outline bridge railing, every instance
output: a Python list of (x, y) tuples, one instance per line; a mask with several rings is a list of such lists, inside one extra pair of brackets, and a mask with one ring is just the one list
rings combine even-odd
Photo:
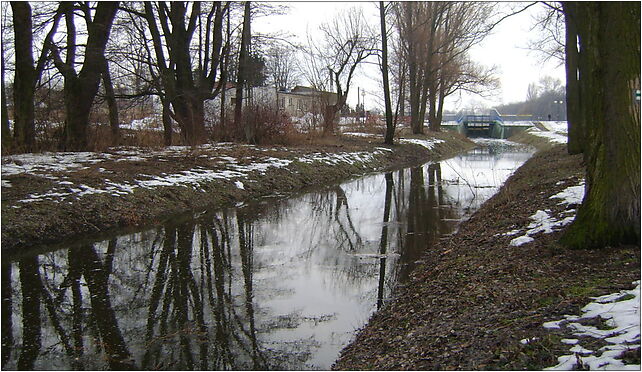
[(458, 113), (456, 119), (457, 123), (461, 124), (463, 122), (485, 122), (492, 123), (496, 122), (503, 123), (503, 119), (496, 109), (490, 111), (489, 115), (466, 114), (463, 112)]

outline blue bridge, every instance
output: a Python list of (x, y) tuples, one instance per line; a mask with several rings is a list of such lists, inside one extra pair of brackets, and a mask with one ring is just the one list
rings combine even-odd
[(483, 137), (503, 139), (507, 138), (520, 131), (532, 126), (532, 122), (506, 122), (496, 109), (491, 109), (488, 114), (473, 114), (460, 112), (455, 118), (456, 126), (450, 129), (455, 129), (468, 137)]

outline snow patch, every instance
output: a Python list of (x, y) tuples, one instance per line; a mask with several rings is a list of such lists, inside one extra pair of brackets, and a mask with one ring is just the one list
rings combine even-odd
[(559, 204), (581, 204), (584, 197), (585, 190), (584, 181), (582, 181), (579, 185), (575, 186), (571, 186), (565, 189), (559, 193), (554, 195), (549, 198), (553, 199), (563, 199)]
[(546, 131), (542, 131), (535, 127), (527, 129), (527, 132), (533, 135), (543, 138), (547, 139), (549, 142), (553, 143), (566, 144), (568, 140), (567, 134), (561, 134), (556, 132)]
[(525, 235), (523, 236), (522, 236), (512, 239), (510, 243), (511, 246), (518, 246), (534, 241), (534, 239), (526, 235)]
[(399, 142), (402, 143), (406, 143), (418, 145), (423, 147), (429, 150), (432, 150), (436, 144), (441, 143), (445, 142), (444, 141), (440, 139), (425, 139), (427, 140), (419, 139), (400, 139)]
[[(590, 337), (602, 339), (609, 344), (600, 348), (597, 353), (580, 345), (581, 339), (562, 339), (562, 343), (574, 345), (569, 351), (574, 354), (558, 357), (558, 364), (546, 370), (571, 370), (580, 367), (587, 367), (591, 369), (598, 369), (639, 370), (641, 365), (627, 365), (620, 359), (626, 351), (640, 348), (640, 281), (637, 280), (635, 289), (593, 298), (594, 301), (582, 308), (582, 316), (565, 316), (565, 319), (544, 323), (545, 328), (559, 328), (563, 325), (573, 332), (573, 335), (586, 338)], [(583, 325), (577, 321), (592, 319), (600, 317), (611, 329), (604, 330), (591, 326)]]
[(357, 137), (374, 138), (383, 137), (381, 136), (369, 133), (353, 132), (345, 132), (344, 135), (354, 136)]

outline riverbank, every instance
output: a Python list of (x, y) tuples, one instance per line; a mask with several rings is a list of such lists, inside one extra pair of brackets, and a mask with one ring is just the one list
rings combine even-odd
[[(581, 369), (594, 362), (593, 367), (606, 363), (619, 370), (624, 362), (640, 369), (639, 298), (627, 294), (612, 296), (609, 301), (633, 301), (637, 309), (637, 329), (624, 345), (613, 345), (602, 338), (573, 335), (580, 328), (597, 329), (594, 333), (622, 332), (603, 318), (580, 318), (582, 308), (591, 301), (592, 297), (634, 288), (640, 277), (640, 247), (608, 247), (599, 251), (570, 251), (556, 243), (570, 221), (583, 193), (583, 169), (580, 156), (569, 156), (564, 146), (544, 142), (525, 133), (523, 139), (542, 149), (510, 177), (498, 193), (481, 207), (454, 235), (444, 237), (434, 246), (428, 248), (408, 282), (398, 288), (385, 307), (374, 315), (349, 346), (344, 349), (334, 369), (398, 370), (402, 369), (423, 370), (500, 370), (542, 369), (560, 364)], [(555, 327), (564, 316), (577, 321), (577, 326)]]
[(208, 208), (221, 209), (237, 203), (270, 195), (283, 196), (317, 186), (334, 183), (371, 172), (392, 169), (429, 160), (439, 160), (475, 147), (468, 139), (453, 133), (432, 133), (428, 135), (402, 139), (394, 146), (384, 146), (380, 137), (353, 135), (317, 139), (301, 145), (288, 147), (254, 146), (225, 143), (192, 147), (176, 147), (160, 150), (133, 148), (116, 148), (104, 153), (58, 153), (30, 154), (2, 157), (2, 252), (13, 252), (44, 244), (54, 244), (73, 237), (97, 235), (122, 227), (141, 227), (161, 222), (182, 213)]

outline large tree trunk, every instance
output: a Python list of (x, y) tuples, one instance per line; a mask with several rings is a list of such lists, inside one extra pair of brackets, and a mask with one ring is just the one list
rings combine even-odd
[(62, 149), (66, 151), (82, 151), (87, 150), (88, 144), (88, 137), (87, 133), (89, 117), (94, 96), (82, 95), (82, 88), (78, 87), (79, 83), (76, 78), (70, 81), (66, 81), (64, 90), (65, 94), (66, 120), (64, 129)]
[(567, 20), (572, 20), (577, 28), (580, 42), (579, 69), (580, 98), (584, 133), (584, 157), (587, 169), (586, 176), (586, 193), (575, 220), (562, 238), (562, 243), (572, 248), (599, 248), (621, 244), (640, 244), (640, 106), (634, 97), (635, 90), (640, 88), (640, 4), (632, 2), (601, 2), (597, 3), (582, 3), (572, 7), (565, 6)]
[(437, 120), (437, 116), (438, 106), (437, 102), (438, 98), (437, 90), (435, 86), (430, 86), (428, 97), (429, 107), (428, 119), (429, 123), (429, 129), (432, 131), (439, 131), (439, 126)]
[(330, 135), (334, 134), (335, 130), (335, 124), (337, 120), (337, 115), (340, 111), (340, 108), (346, 103), (341, 103), (337, 102), (336, 104), (332, 105), (327, 104), (324, 109), (323, 118), (324, 122), (323, 127), (323, 135)]
[(440, 91), (438, 99), (435, 120), (434, 125), (432, 122), (431, 125), (431, 130), (439, 132), (440, 130), (441, 132), (441, 125), (443, 117), (443, 113), (445, 96), (444, 87), (440, 85)]
[[(580, 94), (578, 80), (579, 56), (579, 52), (577, 48), (578, 36), (577, 31), (573, 17), (566, 18), (565, 37), (565, 49), (566, 89), (567, 118), (568, 128), (568, 150), (569, 154), (578, 154), (584, 152), (584, 139), (582, 125)], [(581, 4), (574, 2), (565, 2), (563, 5), (564, 11), (569, 14), (574, 13), (576, 8)]]
[[(73, 69), (73, 57), (68, 64), (63, 62), (54, 46), (52, 50), (56, 65), (63, 75), (65, 79), (66, 120), (62, 146), (65, 151), (77, 151), (86, 150), (88, 144), (87, 131), (89, 123), (89, 117), (94, 99), (98, 91), (101, 77), (104, 69), (104, 53), (111, 29), (118, 7), (118, 2), (100, 2), (97, 6), (94, 18), (88, 25), (88, 35), (84, 63), (78, 76)], [(66, 22), (70, 22), (69, 16)]]
[(380, 20), (382, 43), (382, 69), (384, 92), (386, 126), (386, 130), (384, 142), (386, 144), (392, 145), (394, 140), (394, 127), (389, 80), (388, 67), (388, 57), (387, 34), (385, 19), (385, 9), (384, 2), (380, 1), (379, 5), (380, 11)]
[(1, 111), (1, 134), (2, 152), (3, 154), (8, 153), (11, 151), (12, 140), (10, 127), (9, 122), (6, 92), (5, 81), (5, 70), (4, 53), (4, 49), (2, 46), (1, 51), (1, 98), (2, 102)]
[[(244, 8), (244, 17), (242, 34), (240, 50), (236, 92), (235, 115), (235, 125), (237, 128), (241, 125), (243, 104), (243, 94), (246, 83), (246, 68), (248, 57), (251, 32), (250, 27), (250, 15), (251, 3), (247, 1)], [(249, 143), (256, 143), (254, 125), (248, 120), (243, 121), (243, 127), (246, 141)]]
[(105, 96), (108, 106), (109, 117), (111, 138), (111, 142), (112, 146), (118, 146), (120, 141), (119, 120), (117, 101), (116, 101), (108, 63), (105, 59), (104, 65), (103, 78), (103, 82), (105, 90)]
[(14, 132), (15, 146), (19, 151), (28, 152), (33, 150), (35, 139), (34, 110), (34, 96), (35, 78), (34, 61), (32, 53), (32, 46), (33, 45), (31, 7), (27, 2), (11, 2), (13, 14), (13, 22), (15, 37), (15, 63), (14, 86), (13, 96), (14, 98)]

